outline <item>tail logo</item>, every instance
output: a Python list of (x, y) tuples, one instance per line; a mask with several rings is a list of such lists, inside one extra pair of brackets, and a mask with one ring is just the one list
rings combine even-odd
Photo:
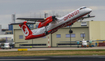
[(28, 36), (29, 34), (29, 32), (26, 25), (23, 25), (22, 28), (22, 30), (25, 36)]

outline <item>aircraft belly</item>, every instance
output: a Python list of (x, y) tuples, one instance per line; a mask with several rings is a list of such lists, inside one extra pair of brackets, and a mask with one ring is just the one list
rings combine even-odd
[(34, 33), (31, 35), (36, 35), (43, 34), (45, 31), (45, 27), (41, 27), (43, 28), (39, 28), (31, 31)]

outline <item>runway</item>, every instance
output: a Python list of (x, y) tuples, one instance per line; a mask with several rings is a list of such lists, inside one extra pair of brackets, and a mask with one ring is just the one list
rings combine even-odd
[(37, 57), (33, 56), (35, 57), (31, 56), (33, 57), (0, 57), (0, 61), (105, 61), (105, 56), (47, 56), (41, 57)]
[[(105, 47), (94, 47), (82, 48), (77, 48), (67, 47), (69, 48), (65, 47), (67, 48), (30, 48), (32, 49), (28, 48), (24, 48), (27, 49), (29, 50), (27, 51), (36, 51), (40, 50), (38, 51), (43, 50), (87, 50), (91, 49), (89, 50), (96, 49), (105, 49)], [(23, 49), (21, 48), (14, 48), (12, 49), (0, 49), (0, 51), (18, 51), (18, 49)]]

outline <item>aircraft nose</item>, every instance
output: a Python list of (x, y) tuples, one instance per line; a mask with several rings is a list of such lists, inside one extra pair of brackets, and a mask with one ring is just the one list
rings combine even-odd
[(92, 12), (92, 9), (88, 8), (87, 9), (88, 12)]

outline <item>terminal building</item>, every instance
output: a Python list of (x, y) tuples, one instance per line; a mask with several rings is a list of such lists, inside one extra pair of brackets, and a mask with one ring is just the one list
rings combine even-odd
[[(67, 46), (71, 46), (69, 45), (73, 43), (70, 42), (76, 41), (82, 41), (84, 36), (85, 41), (86, 40), (105, 40), (105, 21), (84, 21), (82, 22), (78, 22), (74, 23), (71, 27), (71, 29), (73, 32), (71, 35), (71, 41), (70, 40), (70, 36), (69, 32), (70, 28), (68, 26), (63, 28), (61, 28), (56, 32), (52, 34), (50, 34), (44, 37), (35, 39), (25, 40), (25, 37), (22, 31), (19, 27), (19, 25), (13, 25), (13, 33), (14, 37), (15, 47), (31, 47), (29, 46), (36, 47), (47, 47), (49, 46), (54, 47)], [(29, 24), (29, 27), (32, 29), (36, 29), (38, 26), (38, 24)]]

